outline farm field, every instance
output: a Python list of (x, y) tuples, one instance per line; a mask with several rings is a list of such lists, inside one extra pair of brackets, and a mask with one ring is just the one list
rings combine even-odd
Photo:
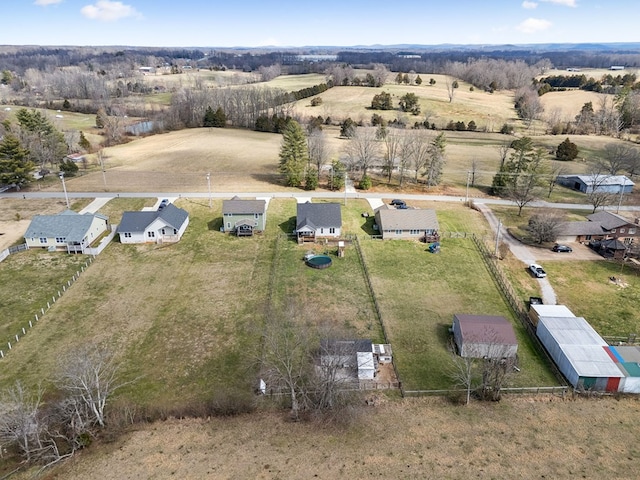
[(594, 480), (605, 478), (635, 478), (637, 473), (637, 427), (640, 417), (637, 398), (622, 398), (617, 401), (591, 399), (561, 400), (556, 397), (511, 397), (496, 404), (475, 403), (465, 407), (452, 405), (444, 398), (405, 399), (390, 402), (378, 397), (378, 405), (367, 409), (345, 426), (285, 422), (280, 415), (268, 413), (202, 420), (172, 419), (139, 428), (111, 442), (97, 442), (90, 449), (49, 472), (46, 479), (118, 480), (124, 478), (184, 479), (219, 478), (295, 479), (376, 478), (420, 479), (429, 478), (453, 479), (470, 478), (580, 478)]

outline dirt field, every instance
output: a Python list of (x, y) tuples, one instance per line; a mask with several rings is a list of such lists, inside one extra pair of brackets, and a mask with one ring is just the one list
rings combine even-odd
[(467, 407), (453, 406), (441, 398), (410, 399), (382, 402), (367, 410), (349, 427), (286, 422), (280, 415), (261, 413), (233, 418), (202, 420), (170, 420), (146, 426), (114, 442), (95, 447), (51, 472), (45, 478), (71, 480), (152, 478), (158, 480), (174, 478), (187, 479), (301, 479), (370, 478), (417, 479), (489, 479), (536, 478), (631, 479), (639, 476), (636, 424), (640, 419), (638, 399), (562, 400), (556, 397), (511, 397), (499, 403), (473, 404)]

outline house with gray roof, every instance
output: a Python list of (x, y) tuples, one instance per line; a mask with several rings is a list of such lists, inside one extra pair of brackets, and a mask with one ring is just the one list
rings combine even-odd
[(189, 223), (189, 216), (188, 212), (170, 203), (163, 208), (157, 211), (127, 211), (123, 213), (122, 219), (117, 229), (121, 243), (129, 244), (134, 243), (173, 243), (178, 242), (184, 233)]
[(296, 228), (295, 231), (299, 241), (313, 241), (317, 238), (338, 238), (341, 234), (341, 206), (337, 203), (313, 203), (307, 202), (297, 204)]
[(511, 358), (517, 355), (518, 344), (512, 324), (505, 318), (501, 316), (461, 314), (454, 314), (452, 329), (453, 336), (459, 355), (463, 357), (480, 358), (486, 357), (493, 358)]
[(251, 236), (255, 232), (261, 232), (265, 230), (266, 226), (266, 201), (255, 199), (241, 199), (236, 195), (232, 199), (223, 201), (222, 213), (223, 215), (223, 232), (235, 233), (238, 236)]
[(428, 242), (434, 242), (439, 241), (439, 225), (437, 219), (435, 210), (429, 209), (397, 209), (388, 205), (384, 205), (376, 210), (375, 215), (375, 219), (378, 230), (383, 239), (407, 239), (420, 240)]
[(29, 248), (45, 248), (51, 251), (61, 250), (70, 253), (84, 253), (87, 248), (105, 232), (109, 231), (111, 227), (106, 216), (99, 214), (90, 213), (80, 214), (71, 210), (67, 210), (57, 215), (35, 215), (24, 235), (25, 241)]
[(640, 235), (640, 226), (628, 219), (618, 214), (603, 210), (586, 216), (587, 221), (565, 222), (559, 225), (557, 242), (580, 242), (601, 241), (614, 239), (627, 245), (633, 243), (634, 239)]

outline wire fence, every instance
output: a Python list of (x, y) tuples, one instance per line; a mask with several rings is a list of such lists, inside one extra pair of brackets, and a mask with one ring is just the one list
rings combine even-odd
[(56, 294), (52, 295), (50, 300), (47, 299), (46, 306), (41, 307), (39, 311), (34, 314), (33, 319), (28, 321), (28, 323), (23, 325), (16, 334), (11, 336), (9, 341), (7, 341), (6, 346), (0, 349), (0, 360), (5, 358), (5, 357), (24, 336), (32, 329), (63, 295), (80, 277), (83, 272), (92, 264), (95, 257), (90, 256), (83, 266), (82, 265), (70, 279), (57, 290)]

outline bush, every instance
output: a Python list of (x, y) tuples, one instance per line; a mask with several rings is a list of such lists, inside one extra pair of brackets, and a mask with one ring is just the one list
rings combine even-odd
[(360, 181), (359, 186), (360, 190), (369, 190), (372, 186), (372, 182), (369, 176), (368, 175), (364, 175)]
[(514, 131), (514, 127), (504, 123), (500, 130), (500, 133), (505, 134), (512, 134)]
[(323, 101), (321, 97), (314, 97), (311, 101), (311, 106), (315, 107), (323, 104)]
[(561, 142), (558, 146), (556, 150), (556, 159), (560, 161), (571, 161), (575, 159), (578, 155), (578, 148), (576, 144), (570, 141), (571, 140), (567, 137), (565, 141)]

